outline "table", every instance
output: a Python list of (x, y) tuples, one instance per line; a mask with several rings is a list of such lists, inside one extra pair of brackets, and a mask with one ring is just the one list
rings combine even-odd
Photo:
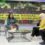
[[(9, 41), (13, 39), (14, 38), (18, 38), (16, 37), (20, 38), (20, 37), (25, 39), (29, 41), (30, 41), (30, 39), (26, 38), (26, 34), (31, 33), (29, 32), (7, 32), (7, 40)], [(11, 35), (11, 36), (10, 37), (10, 35)]]

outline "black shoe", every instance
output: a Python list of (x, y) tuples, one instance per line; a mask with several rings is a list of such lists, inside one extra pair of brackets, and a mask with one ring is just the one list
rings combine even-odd
[(41, 45), (45, 44), (45, 42), (41, 42), (40, 44), (43, 44)]

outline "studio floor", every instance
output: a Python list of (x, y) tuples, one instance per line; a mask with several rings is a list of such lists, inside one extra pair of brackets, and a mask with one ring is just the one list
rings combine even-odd
[(36, 38), (32, 40), (28, 41), (20, 37), (21, 38), (16, 38), (12, 39), (9, 43), (5, 36), (0, 36), (0, 45), (41, 45), (40, 42), (42, 42), (42, 38), (41, 40), (40, 35), (36, 40)]

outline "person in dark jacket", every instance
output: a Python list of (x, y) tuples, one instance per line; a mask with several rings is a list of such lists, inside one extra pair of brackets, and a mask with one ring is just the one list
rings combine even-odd
[[(7, 20), (6, 21), (6, 25), (5, 23), (7, 30), (11, 30), (11, 27), (15, 28), (16, 27), (18, 31), (18, 25), (16, 24), (17, 22), (16, 18), (13, 18), (15, 17), (11, 14), (9, 14)], [(12, 31), (11, 34), (12, 36), (7, 38), (9, 42), (13, 37), (14, 39), (13, 33)]]
[(7, 25), (6, 23), (7, 28), (10, 28), (10, 25), (15, 25), (17, 28), (18, 30), (18, 27), (16, 23), (19, 22), (15, 19), (17, 18), (14, 18), (12, 14), (9, 14), (7, 21)]

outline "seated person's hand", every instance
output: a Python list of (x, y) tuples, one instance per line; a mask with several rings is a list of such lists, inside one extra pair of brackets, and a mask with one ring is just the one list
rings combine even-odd
[(13, 29), (17, 27), (14, 25), (10, 25), (10, 29)]
[(19, 23), (15, 23), (15, 24), (20, 25)]

